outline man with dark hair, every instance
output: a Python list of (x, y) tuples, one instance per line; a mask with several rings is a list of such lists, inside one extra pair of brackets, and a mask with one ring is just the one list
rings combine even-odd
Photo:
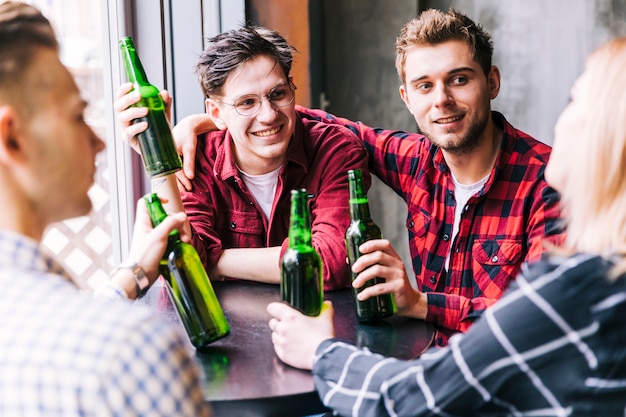
[(134, 298), (156, 279), (169, 232), (183, 225), (186, 218), (182, 213), (170, 216), (159, 227), (152, 229), (146, 207), (140, 201), (128, 263), (114, 272), (109, 282), (92, 297), (81, 293), (64, 270), (40, 246), (44, 229), (54, 222), (87, 214), (92, 208), (87, 192), (93, 183), (96, 156), (105, 146), (83, 119), (86, 105), (70, 73), (60, 60), (55, 35), (47, 19), (35, 7), (12, 1), (0, 4), (0, 287), (0, 416), (143, 415), (207, 416), (211, 413), (203, 395), (196, 366), (188, 351), (188, 345), (177, 330), (164, 325), (147, 309), (108, 297)]
[[(174, 175), (152, 181), (154, 190), (169, 200), (170, 210), (177, 211), (184, 209), (189, 217), (194, 244), (213, 279), (221, 277), (245, 279), (271, 283), (280, 283), (280, 258), (288, 246), (290, 190), (304, 188), (313, 196), (310, 201), (313, 245), (322, 258), (325, 290), (348, 287), (350, 281), (344, 237), (349, 221), (347, 170), (362, 169), (368, 188), (371, 180), (367, 171), (367, 154), (357, 137), (346, 128), (303, 118), (295, 108), (295, 84), (290, 74), (293, 49), (281, 35), (266, 28), (245, 26), (238, 29), (215, 36), (200, 57), (197, 72), (204, 95), (207, 115), (220, 130), (207, 134), (195, 156), (196, 174), (191, 191), (183, 191), (181, 200)], [(120, 86), (115, 106), (126, 136), (137, 151), (135, 135), (147, 128), (144, 123), (131, 124), (131, 120), (144, 116), (147, 109), (132, 106), (140, 97), (130, 92), (131, 84)]]

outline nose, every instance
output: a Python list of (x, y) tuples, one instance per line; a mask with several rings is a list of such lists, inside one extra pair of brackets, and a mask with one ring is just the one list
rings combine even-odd
[(273, 120), (278, 113), (278, 108), (274, 105), (272, 103), (266, 96), (262, 96), (261, 99), (260, 109), (258, 115), (257, 113), (257, 118), (261, 120)]
[(446, 85), (440, 84), (435, 87), (434, 94), (434, 105), (438, 107), (450, 105), (454, 101), (449, 90)]
[(92, 147), (94, 150), (94, 154), (97, 154), (104, 150), (106, 146), (105, 142), (95, 133), (91, 127), (90, 126), (91, 140)]

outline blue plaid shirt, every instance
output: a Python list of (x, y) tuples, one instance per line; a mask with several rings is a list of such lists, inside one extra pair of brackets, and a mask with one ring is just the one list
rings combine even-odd
[(318, 349), (313, 371), (316, 387), (324, 404), (345, 416), (564, 416), (626, 416), (626, 274), (611, 282), (607, 278), (612, 262), (597, 256), (579, 254), (566, 259), (543, 261), (524, 269), (503, 298), (486, 311), (467, 333), (453, 336), (448, 347), (431, 349), (415, 360), (406, 362), (380, 356), (337, 340), (324, 341)]
[(209, 416), (211, 411), (203, 396), (195, 363), (188, 352), (184, 337), (178, 331), (163, 325), (144, 308), (127, 302), (91, 297), (81, 294), (54, 260), (42, 253), (36, 242), (19, 235), (0, 230), (0, 416)]

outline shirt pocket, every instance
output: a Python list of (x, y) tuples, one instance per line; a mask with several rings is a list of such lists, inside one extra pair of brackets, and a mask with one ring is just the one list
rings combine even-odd
[(239, 211), (230, 209), (224, 212), (218, 222), (218, 229), (223, 249), (232, 248), (259, 247), (264, 247), (264, 226), (262, 217), (259, 212)]
[(415, 213), (409, 213), (406, 223), (406, 227), (410, 234), (418, 238), (424, 238), (429, 227), (431, 220), (430, 216), (420, 211)]
[(520, 271), (520, 264), (524, 256), (522, 241), (510, 239), (476, 239), (473, 244), (472, 250), (473, 290), (473, 296), (482, 296), (493, 299), (499, 299), (510, 283)]
[(522, 242), (519, 240), (505, 239), (475, 239), (472, 250), (473, 259), (480, 264), (488, 266), (498, 266), (518, 264), (522, 256)]

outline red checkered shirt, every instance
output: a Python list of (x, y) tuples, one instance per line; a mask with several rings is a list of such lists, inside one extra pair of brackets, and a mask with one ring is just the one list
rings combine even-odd
[[(471, 197), (462, 211), (458, 233), (455, 239), (451, 240), (455, 207), (454, 183), (441, 151), (423, 135), (373, 128), (317, 110), (307, 110), (299, 108), (315, 119), (345, 125), (359, 135), (368, 151), (370, 170), (404, 199), (408, 206), (407, 226), (412, 264), (418, 288), (427, 294), (428, 304), (427, 320), (433, 322), (440, 331), (439, 344), (447, 344), (447, 334), (467, 330), (486, 308), (495, 303), (519, 272), (522, 263), (539, 260), (546, 249), (544, 241), (559, 244), (564, 238), (558, 194), (545, 181), (544, 172), (551, 148), (510, 125), (500, 113), (492, 112), (493, 121), (504, 131), (500, 152), (487, 182), (479, 192)], [(445, 272), (445, 260), (450, 253), (449, 270)]]

